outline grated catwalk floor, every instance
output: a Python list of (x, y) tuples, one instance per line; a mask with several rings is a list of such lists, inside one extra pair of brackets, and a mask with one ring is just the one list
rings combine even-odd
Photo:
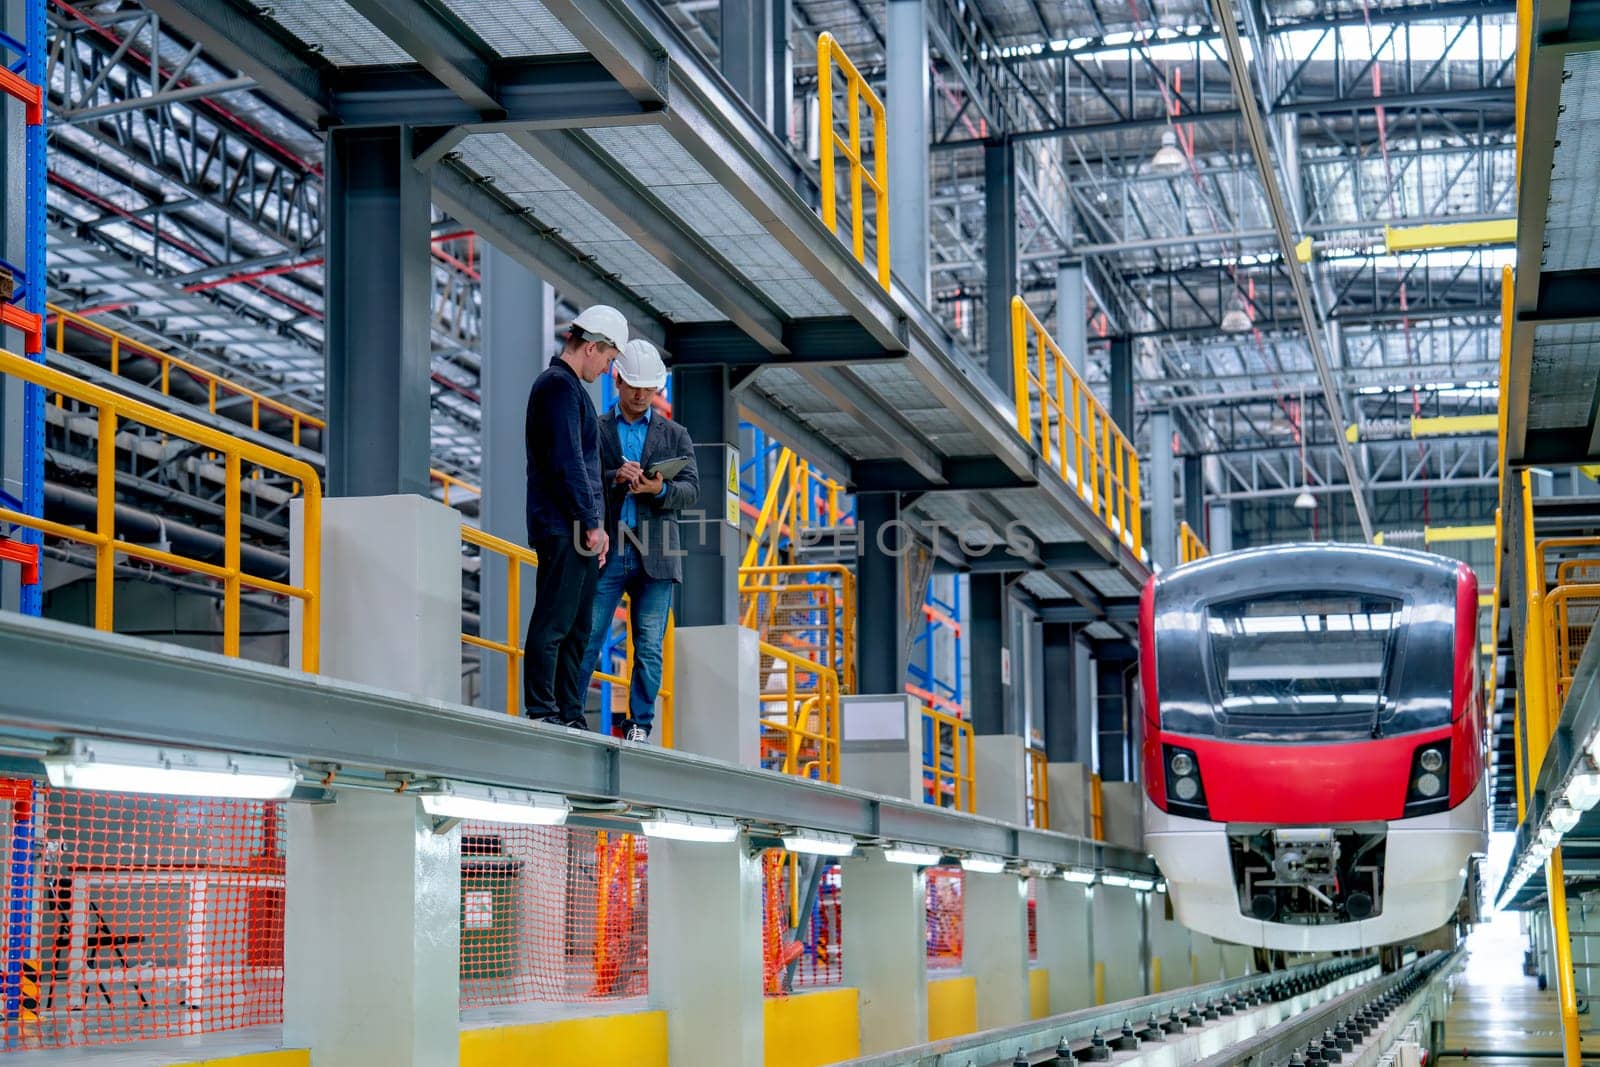
[[(1451, 1066), (1468, 1062), (1459, 1056), (1459, 1050), (1468, 1049), (1510, 1053), (1530, 1051), (1557, 1052), (1561, 1050), (1559, 1011), (1553, 983), (1550, 989), (1540, 993), (1536, 979), (1522, 974), (1523, 951), (1526, 941), (1515, 914), (1503, 914), (1476, 930), (1468, 940), (1468, 957), (1455, 979), (1455, 994), (1446, 1020), (1445, 1049), (1440, 1063)], [(1492, 1063), (1501, 1067), (1547, 1067), (1560, 1059), (1497, 1057), (1490, 1059), (1473, 1058), (1470, 1062)], [(1585, 1035), (1583, 1043), (1586, 1054), (1600, 1053), (1600, 1034)], [(1594, 1026), (1591, 1015), (1580, 1015), (1580, 1024), (1587, 1028)]]

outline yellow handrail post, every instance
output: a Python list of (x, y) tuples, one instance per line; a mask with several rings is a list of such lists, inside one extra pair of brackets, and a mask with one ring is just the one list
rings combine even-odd
[[(823, 223), (837, 235), (837, 182), (834, 152), (843, 151), (850, 166), (852, 250), (857, 261), (866, 266), (863, 194), (863, 184), (871, 188), (874, 195), (874, 217), (876, 232), (876, 275), (881, 286), (889, 289), (890, 277), (886, 111), (881, 100), (830, 33), (824, 32), (818, 36), (818, 71), (820, 183)], [(842, 139), (835, 127), (832, 75), (836, 64), (846, 80), (847, 134)], [(867, 176), (862, 158), (860, 108), (864, 100), (873, 117), (874, 163), (872, 176)]]
[(1011, 305), (1011, 339), (1013, 355), (1013, 381), (1017, 432), (1024, 437), (1030, 436), (1031, 409), (1028, 382), (1028, 341), (1026, 329), (1026, 304), (1020, 296), (1014, 296)]
[(96, 519), (96, 601), (95, 628), (104, 631), (112, 631), (114, 623), (115, 562), (115, 490), (117, 415), (115, 409), (103, 405), (98, 412)]
[(238, 656), (240, 651), (241, 629), (241, 504), (239, 497), (241, 478), (241, 468), (238, 453), (230, 451), (225, 458), (226, 499), (225, 504), (225, 570), (223, 606), (223, 650), (225, 655)]
[(521, 628), (520, 593), (522, 564), (517, 558), (507, 558), (507, 642), (514, 647), (507, 655), (506, 686), (506, 713), (515, 717), (521, 708), (521, 681), (522, 659), (519, 639)]

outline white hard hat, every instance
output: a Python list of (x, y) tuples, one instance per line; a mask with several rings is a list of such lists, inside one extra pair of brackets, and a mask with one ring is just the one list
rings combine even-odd
[(625, 317), (616, 308), (606, 305), (594, 305), (583, 310), (573, 319), (572, 326), (582, 331), (586, 338), (611, 344), (619, 349), (628, 342), (629, 332)]
[(618, 374), (627, 385), (637, 388), (660, 388), (666, 383), (667, 371), (659, 352), (651, 342), (643, 339), (634, 339), (624, 345), (614, 365)]

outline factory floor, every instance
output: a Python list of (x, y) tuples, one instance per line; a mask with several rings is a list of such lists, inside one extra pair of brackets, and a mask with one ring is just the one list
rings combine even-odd
[[(1516, 914), (1502, 913), (1489, 923), (1479, 926), (1468, 939), (1466, 960), (1456, 979), (1454, 996), (1447, 1018), (1442, 1063), (1451, 1065), (1468, 1062), (1461, 1050), (1492, 1052), (1494, 1056), (1471, 1056), (1469, 1061), (1511, 1067), (1532, 1067), (1558, 1062), (1562, 1046), (1558, 1003), (1553, 980), (1548, 990), (1540, 992), (1536, 978), (1523, 975), (1523, 953), (1526, 942)], [(1600, 1059), (1600, 1034), (1586, 1034), (1583, 1041), (1585, 1052)], [(1579, 1023), (1586, 1029), (1594, 1026), (1591, 1015), (1581, 1014)], [(1517, 1053), (1541, 1053), (1537, 1056), (1525, 1057)]]

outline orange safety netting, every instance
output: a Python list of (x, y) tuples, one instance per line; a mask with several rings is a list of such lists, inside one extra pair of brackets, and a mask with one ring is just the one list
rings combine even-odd
[(927, 958), (929, 968), (935, 970), (960, 968), (962, 964), (963, 927), (963, 871), (958, 867), (929, 867), (926, 872)]
[(461, 1008), (538, 1002), (576, 1002), (640, 996), (647, 992), (647, 944), (646, 841), (637, 835), (468, 821), (461, 826)]
[(47, 789), (26, 781), (0, 781), (0, 831), (4, 836), (4, 914), (12, 951), (5, 958), (4, 1011), (11, 1044), (25, 1048), (93, 1046), (227, 1030), (282, 1021), (285, 837), (281, 805), (272, 802), (139, 796)]
[[(842, 880), (838, 864), (824, 867), (811, 912), (801, 922), (797, 913), (808, 890), (792, 857), (780, 850), (770, 850), (762, 855), (763, 893), (763, 990), (767, 996), (779, 996), (793, 989), (839, 985), (844, 981), (842, 947)], [(794, 970), (791, 982), (786, 974), (792, 963)], [(797, 939), (790, 933), (798, 927), (801, 932)]]

